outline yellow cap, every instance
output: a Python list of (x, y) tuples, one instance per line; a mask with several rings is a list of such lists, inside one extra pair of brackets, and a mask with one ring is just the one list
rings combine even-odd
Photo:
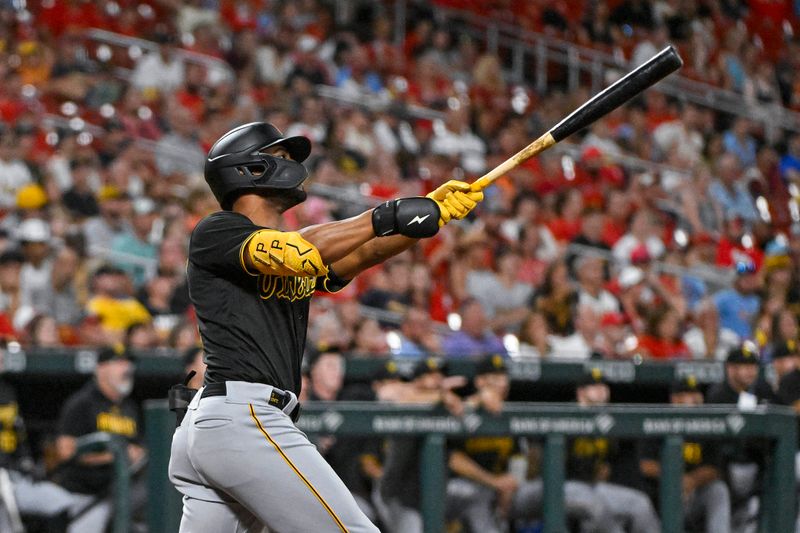
[(122, 195), (122, 191), (117, 187), (113, 185), (104, 185), (98, 190), (97, 197), (98, 201), (102, 202), (106, 200), (111, 200), (120, 198)]
[(33, 210), (34, 209), (40, 209), (48, 203), (48, 198), (46, 192), (42, 187), (36, 184), (30, 184), (19, 189), (16, 196), (16, 204), (19, 209)]

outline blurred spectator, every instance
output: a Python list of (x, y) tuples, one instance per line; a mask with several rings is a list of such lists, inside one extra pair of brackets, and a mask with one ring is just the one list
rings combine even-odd
[(386, 339), (386, 335), (382, 330), (377, 320), (369, 318), (362, 318), (361, 322), (357, 326), (354, 335), (354, 341), (349, 353), (350, 356), (369, 357), (381, 357), (386, 356), (389, 352), (389, 347)]
[(41, 219), (28, 219), (19, 226), (17, 234), (25, 260), (19, 273), (19, 291), (20, 295), (18, 311), (14, 318), (17, 328), (22, 329), (27, 321), (36, 313), (43, 313), (52, 312), (54, 305), (54, 292), (51, 280), (53, 273), (53, 265), (51, 243), (51, 233), (49, 225)]
[(550, 359), (588, 359), (601, 340), (599, 336), (600, 332), (600, 317), (593, 307), (586, 305), (581, 305), (576, 308), (574, 323), (575, 331), (571, 335), (565, 336), (554, 334), (550, 336), (549, 341), (551, 348)]
[(626, 264), (631, 262), (633, 253), (643, 246), (650, 259), (660, 258), (667, 249), (659, 234), (659, 226), (655, 218), (655, 214), (646, 209), (636, 211), (632, 219), (629, 232), (622, 236), (614, 245), (612, 251), (614, 258), (618, 263)]
[[(581, 228), (580, 233), (571, 240), (567, 252), (567, 263), (572, 273), (576, 272), (574, 265), (581, 255), (589, 254), (590, 250), (583, 250), (577, 247), (588, 247), (595, 248), (609, 253), (611, 249), (602, 236), (605, 225), (606, 217), (603, 211), (595, 209), (585, 211), (582, 217)], [(604, 275), (608, 277), (608, 266), (604, 264)], [(574, 248), (572, 245), (578, 245)]]
[(76, 457), (77, 439), (82, 436), (97, 432), (111, 433), (126, 440), (128, 456), (132, 468), (140, 467), (146, 453), (141, 444), (138, 410), (135, 403), (129, 397), (134, 385), (134, 365), (126, 351), (108, 347), (100, 350), (93, 379), (68, 399), (59, 416), (56, 450), (60, 465), (57, 480), (62, 486), (71, 492), (91, 495), (102, 500), (84, 515), (84, 520), (89, 521), (91, 516), (91, 527), (87, 527), (87, 531), (101, 531), (109, 521), (111, 514), (111, 498), (107, 495), (113, 479), (113, 456), (110, 451), (89, 453)]
[(786, 182), (791, 182), (800, 183), (800, 135), (796, 134), (790, 137), (787, 144), (787, 151), (780, 161), (780, 174), (782, 179)]
[(734, 284), (732, 288), (722, 290), (711, 296), (713, 304), (712, 310), (716, 312), (720, 329), (726, 329), (732, 331), (742, 340), (753, 339), (753, 323), (761, 305), (761, 300), (758, 293), (761, 287), (761, 279), (754, 263), (747, 261), (736, 263)]
[(38, 314), (29, 321), (26, 327), (26, 331), (27, 345), (33, 348), (64, 348), (60, 335), (57, 322), (53, 317), (45, 314)]
[(789, 341), (778, 342), (773, 345), (771, 353), (772, 367), (774, 371), (775, 377), (774, 389), (777, 390), (780, 383), (784, 376), (790, 373), (798, 367), (800, 352), (798, 348), (798, 342), (795, 340), (787, 340)]
[[(146, 308), (132, 297), (132, 289), (130, 281), (125, 272), (112, 266), (104, 265), (97, 269), (92, 277), (91, 292), (85, 308), (87, 317), (83, 322), (99, 325), (99, 331), (92, 333), (109, 342), (118, 342), (122, 340), (126, 330), (132, 325), (143, 322), (150, 322), (151, 317)], [(90, 340), (97, 342), (94, 338)]]
[(663, 359), (686, 359), (691, 358), (690, 350), (682, 338), (683, 329), (679, 313), (670, 307), (663, 307), (652, 310), (648, 318), (645, 334), (639, 338), (638, 353), (646, 358)]
[(128, 195), (115, 186), (107, 185), (102, 187), (98, 193), (99, 207), (100, 212), (98, 216), (90, 218), (83, 223), (83, 234), (88, 252), (91, 257), (106, 257), (115, 238), (129, 234), (131, 230), (128, 222), (130, 203)]
[(205, 152), (197, 140), (197, 133), (196, 126), (189, 110), (179, 105), (172, 105), (167, 110), (167, 115), (169, 127), (169, 132), (158, 140), (155, 150), (155, 155), (157, 167), (160, 174), (165, 177), (175, 174), (192, 177), (203, 172), (205, 161)]
[(178, 351), (185, 350), (200, 344), (200, 339), (197, 324), (188, 320), (182, 320), (176, 324), (170, 333), (167, 339), (167, 346)]
[(392, 347), (392, 355), (398, 359), (409, 358), (420, 358), (440, 354), (442, 350), (440, 337), (434, 329), (433, 324), (425, 310), (413, 307), (406, 311), (398, 333), (399, 342), (397, 347)]
[(109, 255), (114, 264), (126, 272), (131, 278), (136, 287), (142, 286), (148, 277), (148, 265), (155, 265), (158, 257), (157, 248), (152, 242), (154, 224), (157, 218), (156, 207), (155, 203), (150, 198), (139, 198), (133, 201), (133, 215), (131, 223), (132, 232), (119, 235), (112, 240)]
[(20, 188), (33, 182), (33, 177), (28, 167), (19, 159), (16, 147), (16, 140), (14, 135), (7, 127), (3, 126), (0, 129), (0, 209), (11, 209), (15, 206), (16, 200), (16, 193)]
[(430, 144), (430, 151), (434, 154), (441, 154), (458, 160), (466, 172), (476, 175), (482, 173), (486, 168), (485, 154), (487, 150), (484, 142), (470, 130), (469, 121), (470, 109), (468, 103), (452, 96), (448, 101), (448, 107), (443, 124), (434, 124), (434, 136)]
[[(683, 442), (683, 454), (684, 468), (683, 481), (684, 523), (699, 528), (709, 533), (728, 533), (731, 528), (731, 502), (728, 488), (722, 479), (722, 468), (720, 450), (716, 442), (704, 440), (695, 440)], [(662, 476), (658, 441), (650, 441), (643, 446), (640, 470), (649, 484), (649, 493), (653, 496), (658, 495), (658, 479)], [(691, 375), (672, 384), (669, 401), (673, 405), (687, 406), (702, 405), (703, 396), (697, 385), (696, 378)]]
[(524, 317), (528, 313), (527, 305), (533, 293), (533, 286), (517, 281), (517, 277), (521, 264), (521, 259), (518, 253), (510, 248), (500, 253), (496, 259), (497, 271), (472, 271), (467, 274), (467, 290), (469, 295), (480, 302), (489, 320), (489, 327), (494, 331), (516, 331)]
[(550, 350), (549, 339), (550, 333), (546, 317), (542, 312), (536, 311), (531, 311), (523, 321), (518, 338), (519, 342), (519, 348), (518, 355), (521, 357), (529, 357), (540, 358), (550, 356)]
[(386, 275), (379, 277), (373, 278), (373, 286), (362, 294), (360, 302), (364, 305), (399, 313), (404, 313), (410, 304), (411, 265), (405, 258), (399, 258), (389, 262), (382, 268)]
[(489, 323), (482, 305), (478, 300), (470, 298), (461, 303), (460, 312), (461, 322), (459, 330), (452, 333), (444, 339), (442, 346), (447, 358), (461, 358), (485, 355), (495, 353), (506, 355), (506, 350), (500, 338), (488, 330)]
[(605, 259), (588, 253), (579, 257), (575, 261), (574, 266), (578, 283), (578, 298), (577, 305), (590, 307), (601, 316), (607, 313), (620, 311), (620, 304), (616, 297), (603, 287), (605, 281), (604, 276)]
[(578, 294), (568, 278), (568, 269), (566, 263), (562, 261), (556, 261), (551, 263), (545, 275), (545, 279), (540, 289), (535, 295), (533, 301), (533, 307), (544, 314), (550, 330), (554, 335), (565, 336), (570, 334), (574, 331), (573, 314), (578, 298)]
[(709, 186), (708, 193), (713, 201), (719, 203), (727, 219), (740, 218), (749, 223), (757, 221), (758, 215), (753, 200), (742, 178), (741, 165), (734, 154), (721, 155), (717, 163), (717, 177)]
[(746, 169), (755, 165), (756, 161), (756, 144), (755, 140), (749, 133), (750, 124), (746, 118), (738, 117), (734, 121), (730, 130), (726, 131), (723, 137), (723, 144), (726, 152), (735, 156), (738, 160), (740, 167)]
[(157, 348), (160, 340), (157, 332), (154, 327), (152, 322), (140, 322), (135, 323), (128, 327), (125, 333), (124, 342), (125, 347), (133, 352), (142, 351), (148, 351)]
[(71, 160), (69, 164), (71, 182), (71, 186), (64, 191), (61, 198), (63, 205), (75, 216), (81, 218), (87, 218), (96, 216), (100, 213), (98, 204), (91, 182), (96, 170), (94, 159), (83, 157), (83, 158)]
[(184, 82), (184, 66), (182, 60), (178, 57), (175, 45), (175, 35), (167, 31), (160, 31), (154, 35), (154, 40), (158, 46), (158, 51), (145, 54), (139, 59), (133, 71), (131, 82), (133, 86), (147, 94), (149, 99), (153, 99), (159, 94), (168, 94), (175, 90)]

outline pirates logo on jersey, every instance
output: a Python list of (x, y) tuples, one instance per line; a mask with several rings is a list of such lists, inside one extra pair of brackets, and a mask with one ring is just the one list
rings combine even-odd
[(316, 288), (316, 278), (312, 277), (282, 276), (270, 275), (259, 275), (259, 290), (261, 299), (268, 299), (273, 297), (285, 299), (291, 301), (300, 300), (308, 298), (313, 294)]

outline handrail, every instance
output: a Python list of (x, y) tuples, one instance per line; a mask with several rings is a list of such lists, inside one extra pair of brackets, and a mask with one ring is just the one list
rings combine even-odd
[[(140, 38), (129, 36), (106, 30), (97, 28), (89, 28), (84, 35), (89, 39), (104, 43), (122, 47), (127, 47), (136, 46), (143, 50), (150, 52), (154, 52), (158, 51), (159, 45), (155, 42)], [(186, 62), (200, 64), (223, 75), (225, 79), (232, 79), (234, 76), (234, 72), (230, 65), (225, 61), (208, 55), (179, 48), (175, 48), (175, 52), (180, 59)]]
[(113, 456), (114, 481), (113, 486), (113, 533), (128, 533), (130, 529), (130, 476), (127, 451), (127, 445), (121, 437), (105, 432), (96, 432), (76, 438), (76, 456), (91, 453), (111, 452)]
[[(606, 69), (618, 69), (627, 70), (631, 67), (619, 57), (609, 53), (574, 44), (562, 39), (524, 29), (502, 21), (480, 17), (470, 12), (452, 8), (440, 7), (436, 10), (442, 12), (452, 25), (461, 22), (459, 29), (474, 36), (483, 37), (490, 52), (496, 52), (499, 45), (512, 48), (512, 69), (509, 74), (511, 79), (519, 83), (530, 76), (525, 76), (523, 56), (527, 53), (539, 61), (553, 60), (570, 67), (570, 88), (574, 89), (578, 79), (576, 67), (592, 74), (592, 91), (599, 91), (602, 82), (599, 78)], [(720, 111), (745, 117), (764, 124), (766, 128), (779, 127), (786, 130), (800, 132), (800, 114), (777, 104), (766, 105), (748, 102), (738, 93), (679, 75), (673, 75), (653, 87), (668, 95)], [(539, 91), (543, 91), (547, 83), (540, 78), (546, 76), (546, 69), (539, 64), (532, 81)]]

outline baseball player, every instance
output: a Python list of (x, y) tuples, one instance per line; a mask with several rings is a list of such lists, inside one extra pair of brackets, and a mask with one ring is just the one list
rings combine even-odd
[(213, 145), (206, 159), (205, 178), (223, 210), (201, 220), (191, 235), (187, 271), (190, 298), (196, 310), (207, 366), (204, 387), (193, 397), (174, 436), (169, 471), (171, 480), (185, 497), (181, 533), (260, 531), (263, 525), (276, 532), (378, 531), (359, 509), (349, 491), (303, 433), (294, 426), (310, 299), (315, 291), (334, 292), (342, 288), (358, 273), (412, 246), (419, 238), (430, 237), (452, 218), (462, 219), (484, 198), (481, 192), (471, 192), (468, 183), (449, 181), (425, 197), (390, 200), (353, 218), (308, 227), (296, 232), (280, 231), (281, 213), (306, 199), (302, 185), (308, 172), (301, 164), (312, 150), (306, 137), (286, 137), (269, 123), (250, 123), (229, 131)]

